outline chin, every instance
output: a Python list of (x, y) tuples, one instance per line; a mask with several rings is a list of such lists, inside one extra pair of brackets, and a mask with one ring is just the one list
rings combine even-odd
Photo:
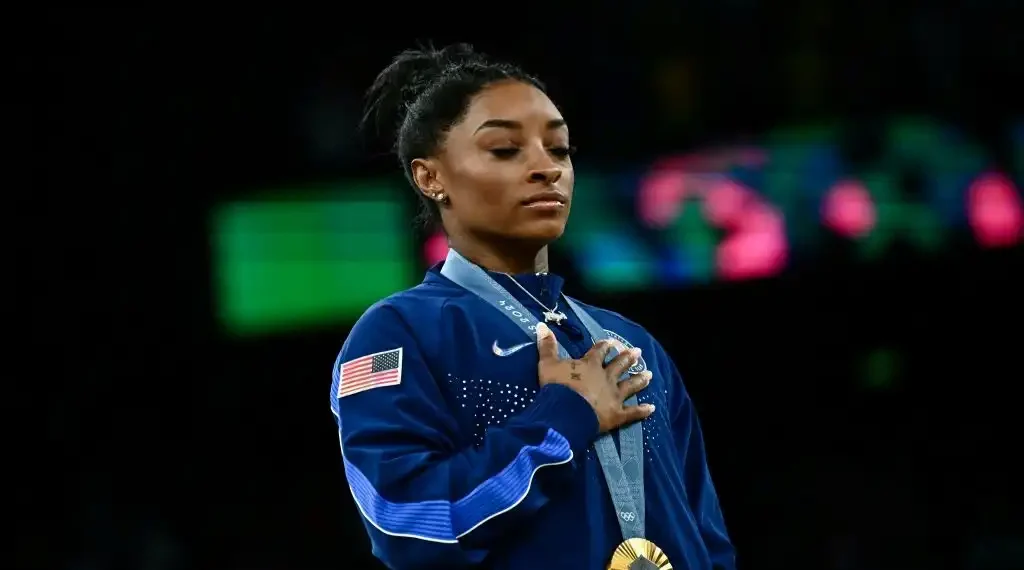
[(560, 238), (564, 233), (566, 224), (566, 220), (563, 218), (559, 219), (532, 220), (515, 229), (514, 234), (516, 238), (521, 240), (535, 242), (546, 245)]

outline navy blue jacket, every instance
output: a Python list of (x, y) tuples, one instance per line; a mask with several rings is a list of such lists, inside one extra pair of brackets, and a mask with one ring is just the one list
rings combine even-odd
[[(371, 540), (373, 553), (390, 568), (603, 569), (622, 538), (607, 486), (592, 444), (598, 435), (598, 419), (589, 404), (572, 390), (560, 385), (538, 386), (536, 343), (498, 310), (441, 275), (437, 265), (428, 272), (422, 284), (376, 303), (358, 320), (344, 344), (334, 368), (330, 403), (338, 425), (346, 478)], [(613, 312), (580, 304), (611, 335), (642, 349), (643, 365), (654, 373), (650, 385), (639, 394), (640, 403), (655, 403), (656, 411), (643, 422), (647, 537), (661, 547), (677, 569), (735, 569), (735, 558), (709, 472), (697, 414), (673, 362), (653, 337), (637, 324)], [(588, 333), (563, 300), (559, 306), (569, 317), (568, 323), (550, 327), (573, 358), (579, 358), (593, 345)], [(550, 307), (560, 298), (562, 281), (557, 275), (515, 275), (516, 280)], [(490, 274), (539, 317), (542, 309), (503, 274)]]

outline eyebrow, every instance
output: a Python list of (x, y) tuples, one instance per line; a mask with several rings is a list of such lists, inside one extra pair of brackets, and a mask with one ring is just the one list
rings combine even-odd
[[(491, 119), (484, 122), (477, 128), (475, 132), (488, 128), (522, 129), (523, 125), (518, 121), (503, 119)], [(546, 130), (552, 130), (565, 127), (567, 123), (564, 119), (554, 119), (549, 121), (546, 125)]]

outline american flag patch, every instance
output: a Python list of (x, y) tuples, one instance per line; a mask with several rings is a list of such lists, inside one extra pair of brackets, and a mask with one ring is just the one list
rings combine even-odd
[(351, 360), (341, 365), (339, 376), (338, 397), (340, 398), (374, 388), (397, 385), (401, 383), (401, 374), (403, 353), (401, 348), (376, 353)]

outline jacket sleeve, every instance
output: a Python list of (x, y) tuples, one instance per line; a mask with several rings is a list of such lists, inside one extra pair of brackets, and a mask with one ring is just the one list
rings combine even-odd
[(672, 388), (676, 393), (675, 408), (672, 420), (673, 434), (683, 461), (685, 479), (684, 483), (692, 511), (698, 522), (700, 533), (713, 566), (717, 570), (736, 570), (736, 556), (735, 549), (728, 535), (718, 497), (709, 470), (701, 427), (694, 404), (686, 390), (678, 369), (664, 350), (659, 346), (664, 362), (672, 372)]
[(428, 366), (407, 322), (391, 305), (377, 305), (365, 314), (354, 327), (335, 364), (332, 387), (332, 409), (337, 420), (346, 480), (370, 536), (374, 555), (392, 569), (465, 567), (480, 563), (502, 534), (521, 525), (552, 499), (551, 493), (572, 469), (573, 456), (584, 451), (598, 433), (597, 416), (584, 398), (565, 386), (549, 385), (538, 391), (532, 404), (501, 426), (488, 429), (481, 445), (470, 444), (471, 438), (461, 432), (456, 418)]

